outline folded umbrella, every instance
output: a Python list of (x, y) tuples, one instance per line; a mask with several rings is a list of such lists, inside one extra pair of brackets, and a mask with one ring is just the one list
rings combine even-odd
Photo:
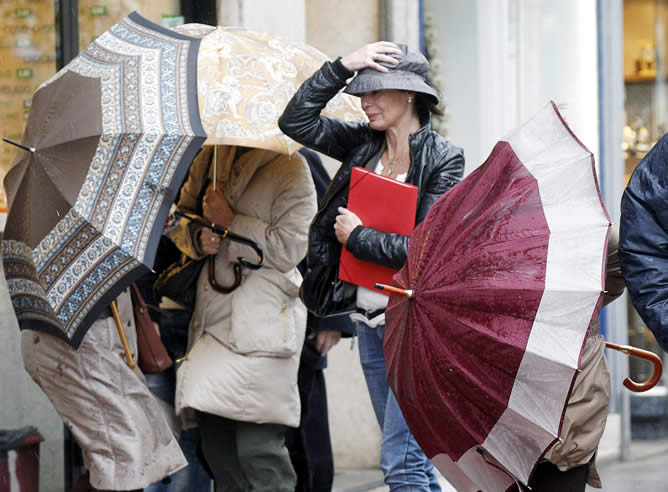
[(3, 263), (13, 306), (21, 328), (49, 332), (78, 347), (89, 326), (115, 297), (135, 279), (150, 270), (167, 214), (190, 164), (206, 137), (198, 113), (196, 67), (199, 40), (162, 28), (133, 13), (108, 30), (35, 92), (23, 140), (15, 162), (5, 178), (9, 209), (2, 245)]

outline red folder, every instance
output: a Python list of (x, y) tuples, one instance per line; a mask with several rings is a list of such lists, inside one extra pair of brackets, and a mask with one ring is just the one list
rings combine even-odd
[[(353, 167), (347, 208), (359, 216), (363, 225), (387, 232), (397, 233), (403, 235), (411, 235), (415, 225), (417, 199), (417, 187), (370, 171), (361, 167)], [(339, 278), (357, 285), (373, 289), (376, 282), (392, 285), (392, 277), (396, 270), (373, 263), (360, 260), (354, 257), (344, 246), (342, 250), (339, 271)], [(387, 295), (385, 291), (374, 289)]]

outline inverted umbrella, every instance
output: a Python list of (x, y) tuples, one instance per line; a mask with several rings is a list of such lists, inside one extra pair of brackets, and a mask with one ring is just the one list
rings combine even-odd
[(65, 67), (36, 90), (21, 147), (5, 180), (9, 209), (2, 245), (3, 263), (13, 306), (21, 328), (49, 332), (78, 347), (89, 326), (119, 293), (151, 267), (169, 208), (190, 164), (206, 137), (199, 118), (196, 88), (196, 65), (199, 40), (162, 28), (133, 13), (101, 35)]
[(436, 203), (411, 236), (406, 265), (393, 277), (395, 287), (409, 290), (412, 298), (392, 293), (386, 314), (385, 354), (389, 381), (412, 432), (427, 455), (459, 490), (505, 491), (517, 479), (526, 484), (536, 463), (558, 438), (562, 418), (579, 363), (588, 328), (601, 299), (609, 220), (600, 196), (592, 154), (574, 137), (553, 102), (495, 146), (486, 162)]
[[(202, 122), (207, 134), (207, 144), (238, 145), (266, 149), (285, 154), (292, 154), (302, 147), (279, 130), (277, 122), (285, 107), (303, 81), (312, 75), (328, 58), (318, 50), (305, 44), (292, 43), (273, 34), (251, 31), (245, 29), (216, 27), (199, 24), (187, 24), (174, 29), (181, 33), (202, 38), (198, 59), (198, 83), (199, 105)], [(329, 102), (322, 114), (339, 120), (366, 122), (366, 118), (356, 97), (340, 93)]]

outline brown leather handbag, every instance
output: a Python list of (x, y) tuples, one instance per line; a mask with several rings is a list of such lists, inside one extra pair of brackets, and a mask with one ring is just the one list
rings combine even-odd
[(172, 366), (173, 362), (166, 349), (152, 320), (149, 315), (148, 308), (144, 301), (137, 286), (133, 283), (131, 286), (131, 291), (137, 338), (138, 364), (143, 373), (150, 374), (159, 373)]

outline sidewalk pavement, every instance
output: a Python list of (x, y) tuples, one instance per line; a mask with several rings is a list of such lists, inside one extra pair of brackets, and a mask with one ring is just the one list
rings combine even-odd
[[(597, 466), (603, 482), (603, 489), (597, 489), (587, 486), (587, 492), (668, 492), (668, 439), (663, 440), (631, 442), (630, 459), (624, 462), (611, 458), (604, 459), (598, 461)], [(333, 492), (386, 492), (390, 489), (383, 484), (383, 476), (380, 469), (344, 469), (336, 471), (334, 481)], [(455, 492), (457, 491), (442, 478), (440, 482), (444, 492)]]
[[(389, 491), (389, 487), (385, 486), (383, 482), (383, 475), (381, 469), (364, 469), (356, 470), (351, 468), (335, 472), (334, 484), (332, 492), (385, 492)], [(443, 492), (457, 492), (454, 488), (441, 477), (438, 479)]]

